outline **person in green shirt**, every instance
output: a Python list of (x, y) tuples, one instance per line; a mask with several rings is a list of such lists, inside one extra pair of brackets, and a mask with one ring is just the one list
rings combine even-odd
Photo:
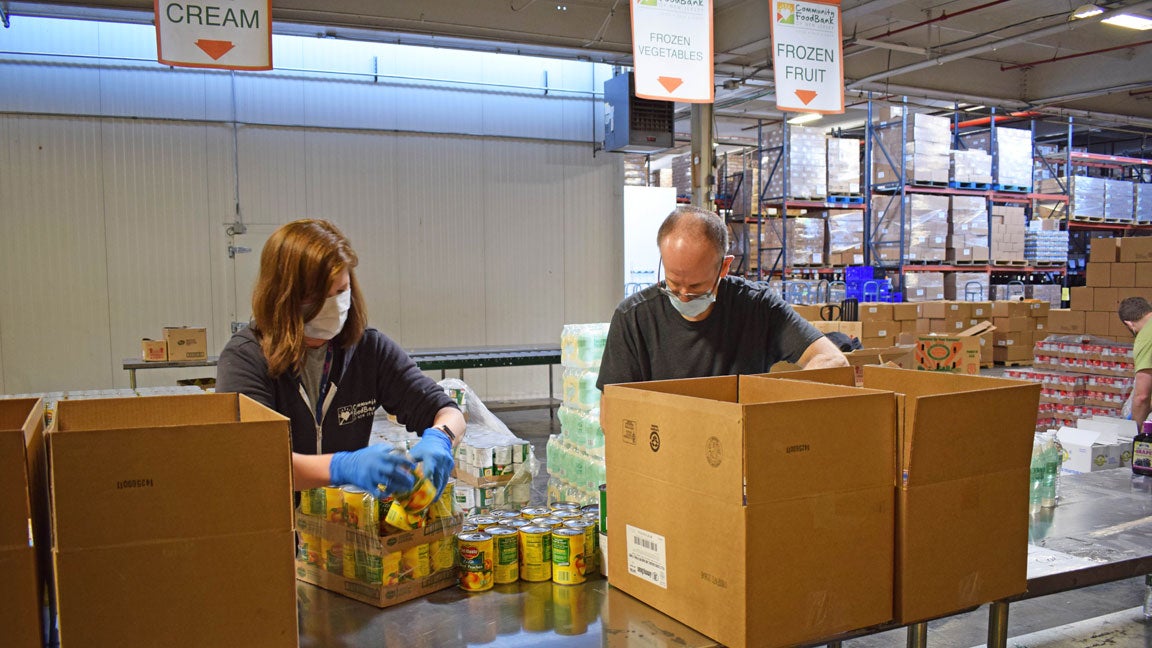
[(1128, 297), (1121, 302), (1118, 311), (1119, 317), (1135, 337), (1133, 352), (1135, 377), (1132, 401), (1132, 418), (1139, 423), (1145, 421), (1152, 410), (1152, 326), (1147, 326), (1152, 319), (1152, 305), (1144, 297)]

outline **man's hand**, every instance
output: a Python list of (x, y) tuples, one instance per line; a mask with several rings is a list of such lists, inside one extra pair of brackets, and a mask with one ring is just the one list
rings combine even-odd
[(822, 336), (809, 345), (801, 356), (797, 364), (804, 369), (818, 369), (850, 366), (847, 359), (841, 351), (825, 336)]
[(413, 471), (416, 467), (402, 455), (392, 453), (392, 446), (386, 443), (380, 443), (352, 452), (338, 452), (333, 455), (329, 469), (331, 483), (335, 485), (351, 484), (363, 489), (375, 497), (381, 498), (394, 493), (403, 493), (411, 490), (414, 484)]

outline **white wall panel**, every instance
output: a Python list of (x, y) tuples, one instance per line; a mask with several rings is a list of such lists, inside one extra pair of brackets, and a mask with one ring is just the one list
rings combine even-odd
[(312, 126), (343, 128), (357, 128), (381, 130), (393, 130), (397, 128), (396, 111), (397, 93), (361, 78), (343, 80), (318, 80), (305, 83), (303, 94), (304, 110), (308, 124)]
[(128, 386), (127, 377), (120, 368), (120, 358), (138, 356), (141, 337), (158, 338), (164, 326), (196, 325), (208, 328), (208, 349), (221, 348), (220, 331), (214, 329), (210, 246), (212, 237), (224, 237), (209, 214), (207, 168), (208, 159), (204, 125), (108, 119), (102, 122), (102, 159), (107, 235), (109, 313), (114, 354), (112, 368), (116, 386)]
[(173, 70), (152, 67), (147, 69), (115, 68), (102, 70), (100, 74), (100, 115), (148, 118), (165, 118), (191, 120), (200, 120), (208, 118), (205, 86), (208, 76), (203, 72), (177, 68)]
[(245, 223), (280, 224), (308, 216), (305, 162), (305, 131), (298, 129), (246, 126), (239, 129), (240, 189), (242, 210)]
[(0, 112), (48, 113), (94, 115), (99, 113), (99, 75), (90, 70), (39, 63), (7, 61), (0, 65), (0, 87), (5, 89), (0, 95)]
[(0, 238), (0, 272), (5, 284), (0, 303), (5, 388), (17, 392), (44, 391), (66, 388), (97, 388), (112, 385), (106, 241), (104, 219), (100, 129), (93, 120), (7, 116), (5, 134), (6, 162), (0, 174), (0, 193), (4, 198), (3, 234)]

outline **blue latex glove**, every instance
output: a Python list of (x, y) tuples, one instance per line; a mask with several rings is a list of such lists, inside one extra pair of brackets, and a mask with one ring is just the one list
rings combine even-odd
[(338, 452), (333, 455), (330, 465), (330, 480), (333, 485), (352, 484), (379, 498), (398, 492), (403, 493), (411, 490), (414, 484), (414, 464), (406, 459), (404, 455), (392, 453), (392, 445), (380, 443), (353, 452)]
[(409, 451), (413, 460), (423, 463), (423, 475), (430, 480), (437, 489), (435, 500), (439, 499), (454, 466), (451, 439), (442, 431), (435, 428), (428, 428), (424, 432), (419, 442)]

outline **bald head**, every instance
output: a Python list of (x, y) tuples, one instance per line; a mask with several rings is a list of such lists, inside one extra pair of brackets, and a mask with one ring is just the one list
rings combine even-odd
[(711, 252), (718, 261), (726, 255), (728, 247), (727, 229), (722, 219), (715, 213), (695, 207), (679, 207), (668, 216), (658, 230), (657, 245), (663, 251), (666, 245), (701, 247)]

